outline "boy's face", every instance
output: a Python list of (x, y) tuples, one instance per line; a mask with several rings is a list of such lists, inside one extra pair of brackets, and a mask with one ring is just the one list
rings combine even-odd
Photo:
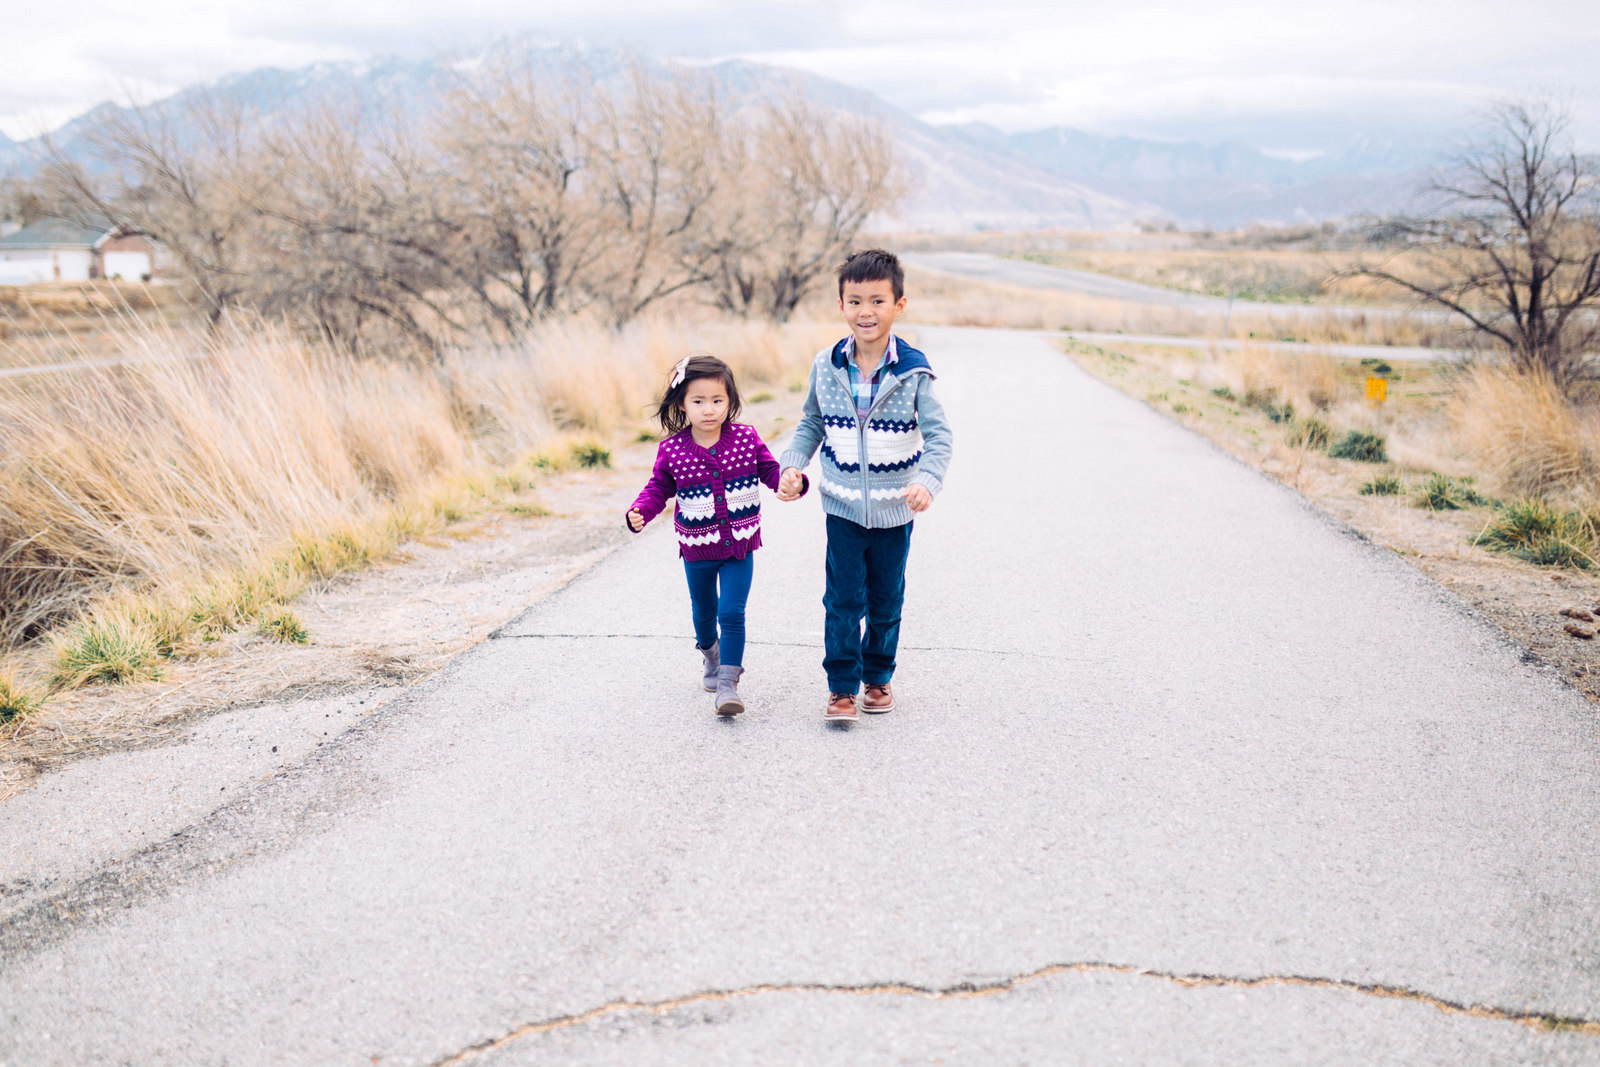
[(895, 319), (905, 310), (907, 302), (905, 296), (895, 299), (891, 282), (887, 279), (859, 282), (846, 282), (843, 286), (840, 299), (840, 309), (858, 344), (865, 343), (873, 344), (886, 340)]

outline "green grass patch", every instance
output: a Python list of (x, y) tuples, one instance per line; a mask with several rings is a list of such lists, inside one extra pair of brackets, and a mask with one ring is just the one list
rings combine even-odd
[(1353, 460), (1371, 463), (1383, 463), (1388, 462), (1385, 437), (1372, 432), (1358, 429), (1349, 429), (1342, 439), (1335, 442), (1328, 448), (1327, 453), (1332, 458)]
[(1435, 472), (1419, 487), (1416, 502), (1419, 507), (1434, 511), (1457, 510), (1487, 504), (1488, 500), (1472, 486), (1470, 479), (1457, 479)]
[(272, 610), (264, 614), (257, 627), (257, 633), (265, 637), (282, 642), (305, 645), (309, 642), (309, 633), (295, 612), (285, 605)]
[(35, 693), (22, 687), (11, 673), (0, 674), (0, 725), (11, 723), (36, 713), (42, 705), (42, 699)]
[(1229, 386), (1224, 385), (1210, 389), (1210, 394), (1215, 397), (1229, 401), (1236, 401), (1237, 397), (1233, 391)]
[(1288, 436), (1288, 443), (1294, 447), (1310, 449), (1322, 449), (1328, 446), (1332, 432), (1328, 424), (1319, 418), (1310, 417), (1294, 422)]
[(1505, 553), (1535, 565), (1590, 570), (1595, 568), (1596, 533), (1593, 523), (1577, 512), (1561, 511), (1541, 500), (1526, 499), (1502, 504), (1485, 528), (1471, 540), (1474, 545)]
[(1403, 483), (1401, 477), (1395, 474), (1385, 474), (1376, 476), (1369, 481), (1362, 484), (1358, 490), (1361, 495), (1378, 496), (1392, 496), (1399, 495), (1403, 489)]
[(753, 404), (765, 403), (774, 399), (773, 393), (766, 391), (761, 391), (749, 397), (749, 402)]
[(51, 667), (50, 684), (54, 690), (68, 690), (88, 684), (118, 684), (159, 679), (162, 675), (162, 655), (153, 636), (133, 620), (120, 613), (101, 618), (88, 619), (72, 625), (56, 643)]
[(573, 443), (569, 451), (572, 462), (581, 468), (611, 468), (611, 452), (594, 440)]

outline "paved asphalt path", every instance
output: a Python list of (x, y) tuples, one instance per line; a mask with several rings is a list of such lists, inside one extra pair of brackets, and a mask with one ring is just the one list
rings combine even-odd
[(1130, 1063), (1600, 1063), (1600, 1033), (1543, 1031), (1497, 1014), (1600, 1018), (1600, 725), (1594, 708), (1418, 572), (1139, 403), (1091, 380), (1037, 336), (922, 329), (957, 435), (949, 487), (915, 529), (896, 712), (843, 730), (821, 722), (822, 519), (816, 501), (766, 506), (768, 544), (757, 560), (744, 717), (718, 722), (702, 692), (670, 530), (659, 524), (344, 738), (174, 839), (0, 930), (0, 1060), (7, 1064)]

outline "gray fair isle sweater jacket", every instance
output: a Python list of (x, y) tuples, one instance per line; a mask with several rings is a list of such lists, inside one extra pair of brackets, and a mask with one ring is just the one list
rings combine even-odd
[(943, 409), (933, 392), (934, 375), (924, 354), (895, 337), (898, 361), (887, 367), (866, 421), (858, 420), (845, 362), (847, 358), (845, 340), (817, 353), (811, 370), (809, 394), (790, 446), (778, 457), (781, 467), (803, 470), (821, 447), (821, 496), (825, 511), (868, 528), (888, 528), (907, 524), (914, 516), (904, 499), (905, 488), (917, 483), (936, 495), (941, 488), (952, 454), (952, 435)]

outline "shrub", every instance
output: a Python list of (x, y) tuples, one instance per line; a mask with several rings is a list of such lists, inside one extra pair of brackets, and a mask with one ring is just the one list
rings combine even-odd
[(1402, 480), (1397, 474), (1385, 474), (1376, 476), (1361, 486), (1358, 492), (1362, 495), (1385, 496), (1399, 495), (1403, 487)]
[(1460, 510), (1468, 507), (1489, 503), (1486, 499), (1472, 487), (1469, 480), (1453, 478), (1434, 472), (1420, 488), (1417, 502), (1418, 506), (1431, 510)]
[(1353, 460), (1372, 463), (1381, 463), (1388, 462), (1385, 438), (1373, 432), (1357, 429), (1349, 429), (1341, 439), (1328, 448), (1328, 455), (1333, 458)]
[(1223, 385), (1210, 390), (1211, 395), (1225, 400), (1232, 401), (1237, 399), (1236, 395), (1229, 386)]
[(1312, 449), (1321, 449), (1328, 446), (1331, 435), (1331, 429), (1323, 420), (1313, 417), (1295, 422), (1288, 437), (1288, 442), (1291, 446)]

